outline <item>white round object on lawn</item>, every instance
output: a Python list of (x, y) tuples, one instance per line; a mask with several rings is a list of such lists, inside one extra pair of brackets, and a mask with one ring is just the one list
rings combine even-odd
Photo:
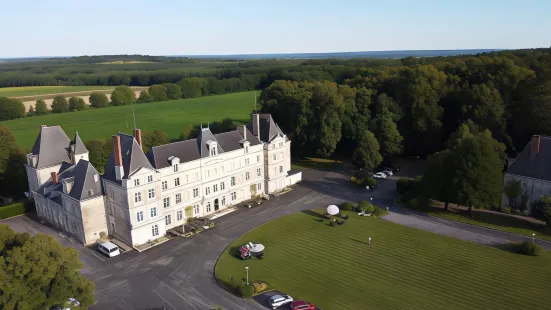
[(329, 205), (327, 208), (327, 213), (331, 215), (335, 215), (339, 214), (340, 210), (339, 209), (336, 205)]

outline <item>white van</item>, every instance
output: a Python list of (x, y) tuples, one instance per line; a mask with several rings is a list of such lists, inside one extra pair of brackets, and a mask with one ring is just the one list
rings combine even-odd
[(112, 257), (116, 256), (120, 254), (120, 250), (119, 250), (118, 246), (111, 242), (106, 242), (102, 244), (98, 244), (98, 251), (99, 251), (105, 254), (110, 257)]

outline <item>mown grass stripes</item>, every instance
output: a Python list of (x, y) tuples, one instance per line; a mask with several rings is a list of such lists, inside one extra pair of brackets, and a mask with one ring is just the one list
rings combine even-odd
[[(304, 213), (296, 213), (265, 224), (237, 239), (222, 255), (216, 266), (216, 274), (224, 279), (245, 277), (244, 267), (249, 266), (249, 280), (262, 280), (295, 297), (309, 300), (324, 309), (386, 309), (390, 308), (413, 309), (535, 309), (551, 302), (551, 256), (548, 252), (536, 258), (512, 253), (496, 248), (459, 240), (373, 218), (358, 217), (354, 215), (342, 226), (330, 227), (327, 222), (319, 223), (311, 216)], [(266, 245), (265, 257), (261, 260), (254, 259), (243, 261), (235, 257), (229, 250), (250, 241)], [(367, 245), (368, 236), (372, 238), (372, 246)]]

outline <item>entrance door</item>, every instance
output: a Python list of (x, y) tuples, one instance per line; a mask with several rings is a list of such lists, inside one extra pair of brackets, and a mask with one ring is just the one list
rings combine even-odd
[(214, 209), (215, 211), (219, 210), (219, 199), (215, 199), (214, 202)]

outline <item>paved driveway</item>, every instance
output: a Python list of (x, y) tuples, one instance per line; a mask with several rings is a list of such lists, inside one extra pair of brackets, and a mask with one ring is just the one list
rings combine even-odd
[[(293, 191), (266, 202), (261, 206), (251, 209), (241, 209), (216, 220), (217, 226), (189, 239), (177, 238), (141, 253), (131, 252), (103, 261), (82, 246), (72, 245), (77, 248), (86, 267), (84, 273), (96, 283), (96, 298), (98, 302), (91, 309), (157, 309), (163, 304), (169, 309), (209, 309), (217, 305), (221, 306), (225, 309), (266, 309), (253, 300), (245, 300), (235, 297), (218, 286), (213, 274), (214, 266), (220, 254), (231, 242), (244, 233), (273, 219), (302, 210), (325, 207), (329, 204), (373, 198), (373, 202), (382, 207), (391, 206), (391, 213), (385, 218), (391, 221), (437, 233), (486, 244), (494, 244), (514, 240), (517, 236), (492, 230), (485, 230), (469, 225), (432, 218), (393, 207), (393, 200), (395, 193), (395, 182), (392, 178), (379, 181), (379, 188), (371, 192), (351, 185), (347, 176), (337, 173), (304, 170), (303, 180)], [(2, 222), (11, 225), (20, 232), (29, 229), (39, 232), (49, 229), (35, 222), (29, 222), (23, 217)], [(67, 245), (68, 241), (57, 236), (63, 245)]]

